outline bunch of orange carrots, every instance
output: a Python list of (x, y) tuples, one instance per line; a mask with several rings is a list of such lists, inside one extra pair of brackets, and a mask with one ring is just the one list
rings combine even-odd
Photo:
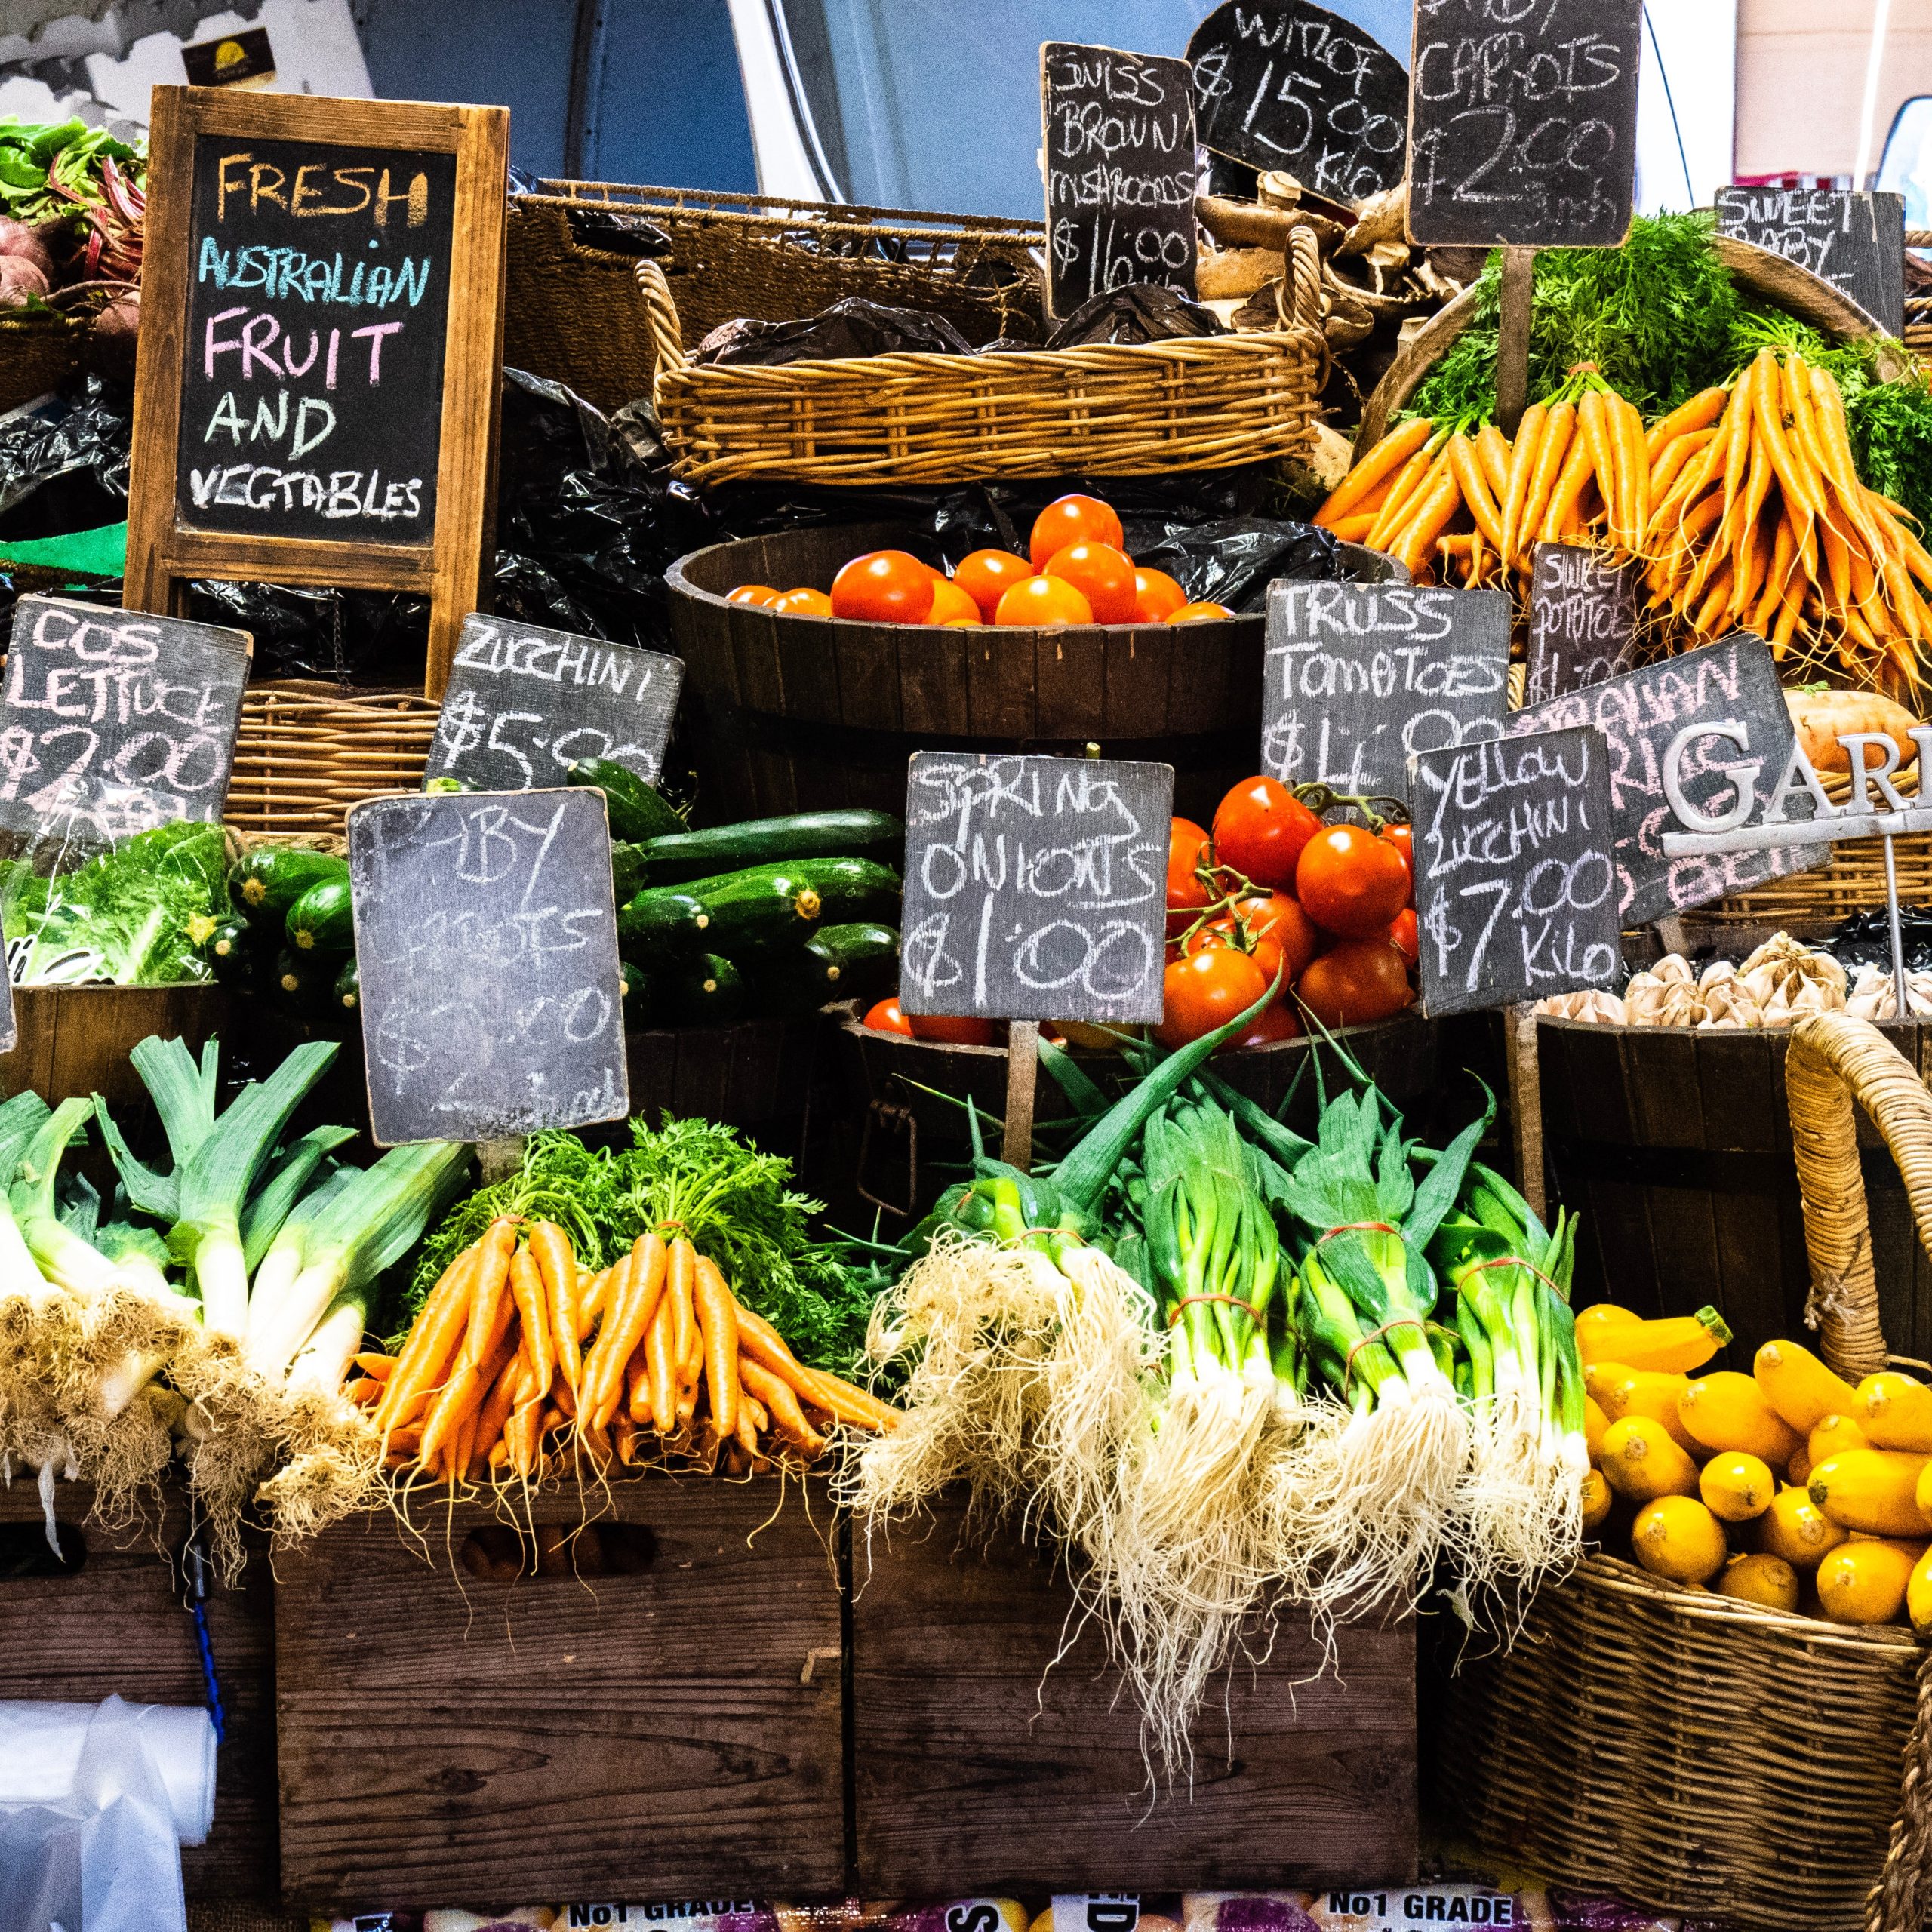
[(1798, 355), (1765, 349), (1728, 386), (1706, 389), (1646, 430), (1635, 407), (1582, 371), (1579, 397), (1530, 407), (1512, 442), (1495, 426), (1442, 433), (1426, 418), (1407, 421), (1378, 441), (1335, 489), (1315, 518), (1339, 536), (1392, 554), (1419, 580), (1506, 586), (1530, 575), (1537, 542), (1589, 543), (1644, 564), (1652, 611), (1668, 614), (1660, 637), (1665, 648), (1687, 648), (1743, 627), (1765, 637), (1780, 658), (1796, 648), (1863, 682), (1917, 687), (1921, 649), (1932, 647), (1932, 558), (1898, 506), (1866, 488), (1857, 476), (1841, 397), (1833, 377)]
[(878, 1431), (895, 1426), (898, 1413), (864, 1390), (799, 1362), (776, 1328), (739, 1303), (717, 1266), (674, 1229), (645, 1232), (618, 1261), (595, 1274), (579, 1267), (566, 1232), (554, 1222), (500, 1217), (454, 1260), (429, 1293), (398, 1355), (359, 1355), (362, 1377), (347, 1392), (372, 1411), (389, 1466), (454, 1484), (540, 1479), (574, 1455), (597, 1469), (649, 1457), (680, 1457), (740, 1474), (777, 1460), (809, 1463), (823, 1452), (835, 1426)]

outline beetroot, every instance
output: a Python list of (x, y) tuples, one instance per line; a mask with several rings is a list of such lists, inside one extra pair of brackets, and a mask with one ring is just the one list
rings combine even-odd
[(23, 307), (35, 297), (44, 297), (49, 291), (50, 278), (35, 264), (23, 257), (0, 254), (0, 310)]
[(54, 278), (54, 265), (47, 245), (33, 227), (13, 218), (0, 217), (0, 257), (10, 257), (26, 260), (38, 268), (51, 287)]
[(109, 303), (95, 318), (89, 334), (88, 361), (100, 374), (123, 381), (131, 381), (134, 372), (140, 313), (139, 291), (133, 290)]

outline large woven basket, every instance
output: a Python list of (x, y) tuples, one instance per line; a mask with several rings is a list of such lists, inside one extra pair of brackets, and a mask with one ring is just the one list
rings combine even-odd
[(245, 691), (233, 771), (223, 814), (226, 821), (245, 832), (281, 834), (342, 832), (347, 808), (366, 798), (417, 790), (422, 783), (439, 708), (417, 691), (364, 690), (346, 691), (320, 680), (271, 680), (249, 685)]
[[(1540, 1593), (1513, 1648), (1464, 1665), (1448, 1683), (1430, 1772), (1440, 1800), (1485, 1850), (1571, 1885), (1615, 1890), (1660, 1913), (1706, 1915), (1770, 1932), (1916, 1932), (1932, 1900), (1932, 1668), (1905, 1629), (1841, 1626), (1670, 1585), (1621, 1561), (1592, 1555), (1564, 1584)], [(1932, 1247), (1932, 1097), (1903, 1057), (1869, 1023), (1836, 1014), (1809, 1017), (1794, 1029), (1786, 1070), (1821, 1352), (1838, 1372), (1854, 1380), (1885, 1366), (1866, 1201), (1856, 1142), (1854, 1100), (1869, 1112), (1900, 1167), (1921, 1238)]]
[(1310, 434), (1327, 352), (1320, 326), (1320, 259), (1312, 232), (1295, 230), (1291, 313), (1279, 331), (974, 356), (911, 354), (756, 367), (692, 365), (682, 348), (677, 307), (657, 263), (640, 261), (635, 272), (649, 305), (660, 361), (654, 391), (662, 430), (680, 475), (703, 485), (750, 480), (833, 485), (929, 485), (995, 477), (1129, 476), (1217, 469), (1298, 453)]

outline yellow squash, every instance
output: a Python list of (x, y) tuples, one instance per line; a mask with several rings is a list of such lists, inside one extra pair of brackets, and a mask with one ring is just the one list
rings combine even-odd
[(1719, 1593), (1785, 1612), (1796, 1611), (1801, 1588), (1798, 1574), (1790, 1564), (1779, 1557), (1762, 1553), (1749, 1553), (1732, 1557), (1713, 1586)]
[(1814, 1468), (1807, 1487), (1810, 1501), (1826, 1516), (1845, 1530), (1862, 1531), (1876, 1537), (1924, 1536), (1928, 1523), (1916, 1500), (1919, 1479), (1929, 1460), (1924, 1455), (1877, 1449), (1846, 1451)]
[(1814, 1461), (1807, 1445), (1801, 1443), (1786, 1461), (1783, 1473), (1786, 1480), (1794, 1486), (1802, 1487), (1807, 1484)]
[(1827, 1415), (1813, 1427), (1807, 1438), (1807, 1450), (1814, 1466), (1845, 1451), (1873, 1446), (1864, 1430), (1845, 1413)]
[(1706, 1452), (1741, 1451), (1758, 1457), (1767, 1463), (1782, 1467), (1803, 1442), (1803, 1436), (1785, 1422), (1768, 1402), (1753, 1377), (1732, 1371), (1720, 1371), (1690, 1382), (1679, 1399), (1679, 1417), (1684, 1428)]
[(1651, 1501), (1638, 1512), (1632, 1529), (1632, 1548), (1639, 1563), (1654, 1574), (1683, 1584), (1706, 1584), (1724, 1567), (1728, 1552), (1722, 1525), (1701, 1501), (1678, 1495), (1665, 1495)]
[(1595, 1529), (1608, 1515), (1614, 1496), (1600, 1469), (1593, 1466), (1587, 1470), (1582, 1481), (1582, 1527), (1587, 1532)]
[(1857, 1400), (1851, 1412), (1874, 1445), (1878, 1447), (1925, 1454), (1932, 1453), (1932, 1389), (1902, 1374), (1886, 1371), (1867, 1377), (1857, 1386)]
[(1908, 1583), (1906, 1603), (1908, 1614), (1915, 1631), (1923, 1638), (1932, 1634), (1932, 1549), (1915, 1564)]
[(1598, 1386), (1590, 1391), (1611, 1423), (1632, 1415), (1647, 1417), (1661, 1423), (1681, 1447), (1694, 1457), (1706, 1452), (1682, 1425), (1678, 1407), (1690, 1382), (1681, 1373), (1632, 1369), (1621, 1364), (1585, 1370), (1586, 1386), (1590, 1376), (1598, 1376)]
[(1687, 1373), (1705, 1364), (1732, 1336), (1715, 1308), (1706, 1306), (1690, 1316), (1620, 1324), (1607, 1318), (1587, 1325), (1580, 1319), (1577, 1324), (1577, 1341), (1583, 1362), (1620, 1362), (1632, 1368)]
[(1813, 1505), (1804, 1490), (1782, 1490), (1752, 1527), (1751, 1536), (1760, 1552), (1779, 1557), (1798, 1570), (1814, 1569), (1827, 1553), (1847, 1540), (1847, 1533)]
[(1727, 1522), (1745, 1521), (1763, 1515), (1777, 1494), (1777, 1483), (1769, 1466), (1761, 1459), (1744, 1452), (1720, 1453), (1706, 1464), (1700, 1475), (1699, 1490), (1703, 1501), (1715, 1516)]
[(1593, 1463), (1596, 1460), (1603, 1435), (1609, 1426), (1611, 1419), (1594, 1397), (1586, 1395), (1585, 1430), (1587, 1452)]
[(1753, 1376), (1767, 1402), (1787, 1425), (1801, 1435), (1807, 1434), (1829, 1414), (1850, 1414), (1854, 1405), (1857, 1392), (1815, 1355), (1798, 1343), (1783, 1340), (1765, 1343), (1758, 1352), (1753, 1364)]
[(1697, 1494), (1697, 1466), (1658, 1422), (1644, 1417), (1629, 1417), (1611, 1424), (1601, 1444), (1601, 1468), (1611, 1487), (1620, 1494), (1644, 1503), (1667, 1494), (1688, 1498)]
[(1925, 1551), (1923, 1544), (1890, 1540), (1850, 1540), (1829, 1554), (1820, 1564), (1816, 1580), (1819, 1597), (1826, 1617), (1839, 1623), (1866, 1625), (1888, 1623), (1897, 1617), (1905, 1604), (1909, 1582)]

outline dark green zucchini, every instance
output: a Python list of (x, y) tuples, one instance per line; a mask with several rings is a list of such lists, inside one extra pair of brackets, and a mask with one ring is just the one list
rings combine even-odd
[(634, 842), (614, 841), (612, 846), (613, 878), (616, 901), (620, 906), (645, 887), (648, 881), (644, 857), (645, 846)]
[(302, 894), (316, 884), (331, 881), (348, 881), (349, 868), (346, 860), (334, 855), (299, 848), (264, 844), (251, 850), (230, 874), (231, 895), (238, 910), (253, 923), (281, 932), (289, 910)]
[(800, 948), (771, 950), (749, 962), (756, 998), (762, 1009), (779, 1017), (808, 1012), (835, 1001), (856, 1000), (868, 1004), (897, 984), (899, 971), (899, 934), (890, 926), (860, 922), (822, 928)]
[(232, 991), (251, 991), (255, 988), (263, 951), (257, 933), (245, 919), (238, 915), (218, 921), (203, 950), (217, 981)]
[(360, 1003), (359, 971), (356, 959), (352, 955), (343, 966), (335, 980), (333, 991), (334, 1001), (339, 1010), (352, 1014), (358, 1012)]
[(325, 881), (309, 888), (290, 908), (285, 926), (288, 945), (299, 952), (339, 955), (353, 948), (353, 931), (351, 888), (347, 878)]
[(822, 897), (808, 876), (809, 866), (804, 863), (755, 867), (676, 888), (699, 899), (709, 912), (706, 944), (726, 948), (730, 956), (769, 947), (795, 946), (810, 937), (823, 921)]
[(746, 990), (743, 977), (731, 961), (716, 955), (706, 955), (669, 971), (657, 981), (661, 1016), (674, 1025), (718, 1026), (729, 1023), (740, 1017), (746, 1005)]
[(809, 862), (803, 868), (809, 887), (818, 894), (823, 923), (835, 925), (872, 918), (897, 918), (901, 894), (900, 875), (889, 866), (861, 857), (841, 857)]
[(574, 761), (567, 768), (569, 785), (600, 789), (606, 799), (613, 841), (638, 841), (685, 831), (684, 822), (654, 787), (631, 770), (608, 759)]
[(634, 1030), (644, 1025), (648, 998), (648, 982), (643, 972), (633, 963), (626, 961), (620, 962), (620, 996), (623, 1003), (624, 1022), (627, 1029)]
[(620, 907), (617, 920), (620, 953), (649, 970), (664, 958), (687, 956), (708, 943), (711, 917), (706, 903), (686, 891), (661, 888), (637, 893)]
[(271, 993), (282, 1005), (309, 1017), (329, 1009), (337, 968), (334, 958), (285, 947), (275, 957), (270, 985)]
[(722, 874), (731, 869), (795, 860), (857, 854), (878, 848), (902, 847), (905, 829), (900, 820), (882, 812), (849, 808), (746, 821), (708, 830), (679, 832), (649, 840), (641, 848), (651, 884), (663, 884)]

